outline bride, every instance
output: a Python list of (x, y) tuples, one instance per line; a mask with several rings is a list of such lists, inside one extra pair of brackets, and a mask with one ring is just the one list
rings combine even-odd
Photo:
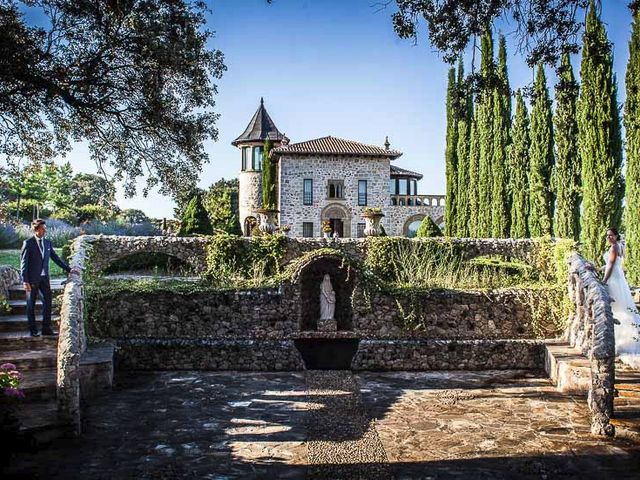
[(640, 332), (639, 328), (640, 320), (640, 315), (637, 310), (622, 268), (622, 262), (624, 255), (624, 247), (619, 243), (620, 237), (616, 228), (609, 228), (606, 233), (607, 242), (611, 245), (604, 257), (606, 263), (603, 281), (611, 298), (612, 316), (620, 323), (615, 325), (615, 338), (616, 354), (622, 362), (630, 365), (635, 368), (640, 368)]

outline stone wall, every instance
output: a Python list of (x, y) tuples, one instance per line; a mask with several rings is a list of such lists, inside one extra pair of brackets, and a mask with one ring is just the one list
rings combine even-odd
[(352, 362), (352, 370), (485, 370), (521, 369), (540, 370), (544, 365), (543, 355), (544, 346), (542, 341), (528, 340), (469, 340), (457, 341), (435, 340), (396, 340), (392, 341), (374, 340), (361, 340), (357, 352)]
[(90, 306), (91, 321), (88, 326), (88, 333), (91, 337), (114, 340), (135, 338), (172, 339), (185, 338), (192, 339), (207, 338), (226, 339), (287, 338), (298, 329), (296, 306), (279, 292), (271, 290), (251, 290), (239, 292), (224, 292), (214, 291), (199, 293), (182, 294), (160, 289), (154, 293), (122, 292)]
[(4, 265), (0, 265), (0, 297), (8, 298), (9, 294), (9, 287), (15, 284), (21, 284), (22, 282), (20, 274), (16, 269), (10, 266)]
[(117, 342), (117, 367), (125, 369), (148, 370), (235, 370), (258, 371), (295, 371), (302, 370), (304, 366), (301, 356), (291, 340), (275, 340), (257, 339), (253, 340), (187, 339), (166, 339), (146, 340), (134, 339)]
[[(99, 302), (92, 299), (87, 329), (93, 339), (114, 343), (121, 366), (129, 368), (173, 368), (182, 358), (186, 365), (198, 365), (208, 369), (225, 368), (254, 369), (262, 357), (268, 366), (257, 369), (283, 369), (298, 365), (291, 361), (291, 341), (297, 338), (356, 338), (370, 340), (374, 343), (361, 342), (357, 355), (357, 368), (394, 369), (467, 368), (517, 368), (538, 368), (544, 361), (536, 342), (520, 343), (514, 339), (529, 340), (535, 338), (528, 292), (524, 290), (508, 290), (489, 292), (431, 291), (405, 298), (380, 293), (372, 295), (369, 302), (356, 288), (356, 299), (353, 303), (352, 321), (338, 322), (351, 328), (330, 332), (316, 332), (300, 307), (303, 299), (295, 284), (286, 284), (279, 290), (228, 292), (215, 291), (184, 294), (163, 290), (156, 292), (124, 292), (120, 289), (112, 296), (98, 296)], [(503, 356), (489, 358), (477, 353), (483, 345), (503, 345), (504, 339), (510, 339)], [(207, 351), (205, 342), (213, 342), (215, 349)], [(191, 354), (180, 349), (192, 349), (193, 359), (187, 361)], [(409, 368), (411, 355), (415, 355), (416, 362)], [(450, 345), (467, 345), (457, 350)], [(285, 346), (284, 352), (273, 351)], [(502, 357), (511, 359), (500, 364)]]
[(97, 270), (101, 270), (118, 260), (133, 254), (142, 253), (154, 253), (163, 254), (175, 257), (199, 270), (203, 270), (206, 265), (206, 246), (209, 240), (205, 237), (181, 237), (159, 236), (138, 237), (130, 236), (109, 236), (99, 235), (97, 236), (83, 236), (84, 242), (92, 244), (91, 259), (91, 266)]
[(450, 339), (524, 339), (536, 337), (533, 308), (537, 308), (546, 297), (556, 298), (558, 293), (552, 290), (535, 289), (501, 289), (490, 291), (468, 291), (434, 290), (413, 294), (384, 295), (378, 294), (372, 295), (368, 298), (360, 294), (356, 295), (357, 303), (354, 314), (354, 330), (364, 338), (427, 338)]

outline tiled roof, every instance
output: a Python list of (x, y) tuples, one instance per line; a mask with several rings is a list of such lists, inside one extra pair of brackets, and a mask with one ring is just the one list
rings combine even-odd
[(405, 169), (398, 167), (394, 165), (390, 165), (390, 170), (391, 176), (404, 176), (416, 178), (419, 180), (423, 178), (422, 174)]
[(285, 137), (277, 128), (265, 108), (262, 97), (260, 105), (243, 133), (232, 142), (232, 145), (236, 146), (242, 142), (251, 141), (263, 141), (267, 139), (274, 141), (282, 141)]
[(330, 136), (320, 138), (293, 144), (283, 145), (272, 150), (275, 155), (290, 154), (309, 154), (332, 155), (346, 155), (361, 156), (397, 158), (403, 154), (395, 150), (390, 150), (380, 147), (349, 140), (342, 139)]

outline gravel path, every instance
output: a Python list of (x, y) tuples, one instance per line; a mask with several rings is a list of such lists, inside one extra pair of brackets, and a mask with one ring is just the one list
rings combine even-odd
[(323, 407), (309, 410), (306, 420), (308, 459), (310, 465), (306, 478), (315, 479), (339, 478), (344, 479), (389, 479), (393, 478), (390, 472), (387, 455), (375, 427), (375, 420), (368, 416), (362, 402), (356, 380), (350, 371), (307, 371), (305, 378), (307, 387), (308, 402)]

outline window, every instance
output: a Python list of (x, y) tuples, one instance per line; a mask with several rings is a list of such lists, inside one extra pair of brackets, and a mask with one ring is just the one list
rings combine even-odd
[(389, 180), (389, 191), (390, 195), (397, 195), (397, 187), (396, 180), (397, 179), (393, 178)]
[(343, 180), (329, 180), (328, 185), (328, 199), (340, 199), (344, 198), (344, 184)]
[(359, 180), (358, 183), (358, 205), (361, 206), (366, 206), (367, 204), (367, 180)]
[(303, 237), (308, 238), (312, 238), (313, 236), (313, 222), (303, 222)]
[(408, 180), (406, 179), (399, 179), (399, 190), (398, 194), (401, 195), (407, 195), (407, 186)]
[(257, 147), (253, 147), (253, 151), (252, 168), (253, 170), (260, 171), (262, 168), (263, 147), (259, 146)]
[(303, 204), (306, 205), (312, 205), (313, 203), (313, 180), (311, 179), (304, 179), (303, 184)]
[(248, 158), (249, 155), (250, 147), (242, 147), (241, 151), (242, 155), (242, 159), (241, 170), (246, 172), (247, 168)]
[(360, 238), (364, 237), (365, 236), (364, 232), (365, 228), (365, 223), (357, 223), (357, 237)]
[(417, 195), (417, 180), (411, 180), (411, 194), (413, 195)]

